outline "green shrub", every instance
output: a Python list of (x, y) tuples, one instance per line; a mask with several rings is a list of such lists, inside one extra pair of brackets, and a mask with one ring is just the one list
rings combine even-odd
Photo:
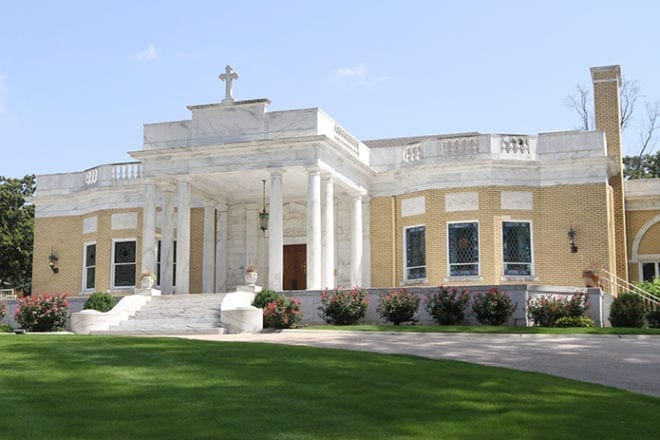
[(509, 295), (505, 292), (500, 292), (496, 287), (489, 289), (487, 293), (478, 293), (474, 299), (472, 306), (472, 310), (477, 319), (481, 324), (492, 325), (501, 325), (507, 322), (517, 308), (517, 303), (513, 303)]
[(578, 292), (569, 298), (564, 298), (553, 296), (544, 296), (534, 299), (528, 299), (527, 306), (528, 316), (533, 320), (535, 325), (542, 327), (553, 327), (556, 321), (564, 317), (571, 317), (575, 318), (583, 316), (589, 307), (586, 294), (582, 292)]
[(646, 317), (648, 324), (650, 328), (660, 328), (660, 309), (658, 309), (647, 313)]
[(105, 292), (93, 292), (84, 304), (83, 308), (87, 310), (96, 310), (100, 312), (108, 312), (113, 308), (116, 303), (116, 299), (109, 293)]
[(266, 305), (273, 302), (277, 300), (281, 296), (276, 291), (268, 289), (264, 289), (257, 293), (253, 301), (252, 305), (255, 307), (264, 309)]
[(459, 293), (457, 289), (440, 286), (439, 291), (429, 294), (426, 299), (426, 309), (433, 319), (440, 325), (457, 325), (462, 323), (465, 318), (465, 310), (470, 298), (470, 294), (468, 290), (463, 290)]
[(644, 326), (645, 308), (644, 302), (642, 297), (634, 293), (624, 293), (615, 298), (611, 306), (609, 319), (613, 327), (631, 327), (640, 328)]
[(391, 322), (395, 325), (412, 320), (420, 305), (420, 298), (416, 295), (409, 292), (405, 289), (393, 290), (384, 295), (380, 295), (377, 310), (383, 320)]
[(588, 317), (584, 316), (574, 317), (569, 316), (565, 316), (558, 319), (554, 322), (554, 327), (593, 327), (594, 323), (592, 319)]
[(8, 325), (4, 324), (0, 325), (0, 333), (10, 333), (12, 331), (10, 327)]
[(6, 305), (4, 301), (0, 301), (0, 319), (4, 318), (6, 315), (7, 309)]
[(40, 332), (57, 330), (65, 326), (68, 315), (68, 309), (69, 303), (66, 299), (66, 295), (46, 295), (40, 296), (30, 296), (20, 299), (15, 314), (15, 319), (22, 328), (29, 331), (35, 331)]
[(639, 282), (633, 283), (638, 287), (650, 294), (660, 299), (660, 277), (655, 277), (654, 279), (649, 281)]
[(280, 293), (275, 300), (267, 304), (263, 308), (263, 322), (265, 328), (285, 329), (294, 327), (300, 320), (302, 316), (300, 309), (300, 301), (294, 298), (289, 299), (284, 295)]
[(353, 325), (365, 317), (369, 303), (366, 297), (366, 291), (359, 287), (355, 287), (349, 291), (339, 288), (331, 292), (326, 291), (321, 294), (321, 304), (318, 309), (320, 315), (328, 324), (339, 325)]

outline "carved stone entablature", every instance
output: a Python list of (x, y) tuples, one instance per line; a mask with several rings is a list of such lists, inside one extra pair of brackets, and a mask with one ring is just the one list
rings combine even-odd
[(359, 146), (359, 141), (355, 138), (346, 130), (338, 124), (335, 124), (334, 133), (335, 131), (335, 140), (348, 148), (353, 152), (357, 153)]
[(442, 154), (444, 155), (457, 156), (475, 154), (479, 152), (479, 147), (478, 138), (474, 137), (461, 137), (457, 138), (451, 138), (442, 141)]
[(402, 157), (404, 163), (419, 161), (422, 157), (421, 150), (421, 144), (416, 144), (414, 145), (406, 146), (403, 151), (403, 159)]
[(307, 231), (306, 227), (307, 215), (306, 205), (300, 202), (292, 201), (284, 204), (283, 210), (284, 214), (283, 223), (283, 235), (286, 237), (297, 237), (306, 236)]
[(528, 138), (525, 136), (503, 136), (501, 142), (501, 153), (520, 154), (529, 154), (530, 150)]

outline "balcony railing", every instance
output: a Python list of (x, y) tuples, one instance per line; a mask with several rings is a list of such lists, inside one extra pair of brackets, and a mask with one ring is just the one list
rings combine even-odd
[(111, 185), (125, 183), (131, 183), (142, 179), (142, 162), (128, 162), (124, 163), (105, 165), (90, 169), (84, 172), (84, 180), (85, 186), (90, 186)]

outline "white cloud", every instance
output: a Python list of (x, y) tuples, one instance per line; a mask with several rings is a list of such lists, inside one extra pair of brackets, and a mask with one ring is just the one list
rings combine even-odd
[(134, 58), (139, 61), (147, 61), (155, 59), (160, 56), (154, 43), (150, 43), (146, 49), (142, 51), (138, 52), (134, 54)]
[(363, 63), (359, 63), (356, 67), (352, 68), (348, 67), (340, 67), (334, 70), (334, 74), (336, 78), (341, 79), (357, 79), (363, 81), (367, 79), (368, 73), (367, 66)]
[(6, 79), (7, 78), (2, 75), (0, 75), (0, 115), (1, 115), (6, 112), (7, 108), (6, 100), (7, 88), (6, 83)]
[(390, 79), (392, 78), (388, 76), (380, 76), (374, 77), (369, 71), (365, 63), (360, 63), (354, 67), (341, 67), (334, 69), (333, 74), (335, 79), (340, 81), (357, 83), (364, 86), (371, 86)]

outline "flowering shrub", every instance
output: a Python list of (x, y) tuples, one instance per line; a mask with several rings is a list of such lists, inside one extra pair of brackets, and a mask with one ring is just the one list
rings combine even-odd
[(94, 292), (90, 296), (85, 303), (83, 308), (87, 310), (96, 310), (100, 312), (107, 312), (111, 310), (114, 306), (116, 302), (114, 297), (110, 293), (104, 292)]
[(296, 325), (302, 317), (300, 309), (300, 301), (293, 298), (289, 299), (284, 295), (278, 295), (278, 297), (273, 301), (266, 304), (263, 308), (263, 319), (264, 327), (269, 328), (274, 328), (279, 329), (290, 328)]
[(7, 310), (6, 305), (4, 301), (0, 301), (0, 319), (4, 318), (6, 315)]
[(31, 331), (52, 331), (64, 327), (68, 316), (68, 309), (69, 303), (66, 299), (66, 295), (56, 295), (29, 296), (19, 300), (14, 318), (23, 329)]
[(377, 310), (382, 319), (391, 322), (395, 325), (398, 325), (402, 322), (411, 321), (418, 309), (420, 304), (420, 298), (416, 295), (410, 293), (404, 289), (390, 291), (390, 292), (384, 295), (380, 295)]
[(472, 310), (479, 322), (488, 325), (501, 325), (507, 322), (517, 307), (517, 303), (513, 303), (509, 295), (505, 292), (501, 292), (496, 288), (490, 288), (487, 293), (478, 293), (474, 299), (472, 306)]
[(355, 324), (361, 319), (365, 317), (369, 303), (366, 297), (366, 291), (358, 287), (355, 287), (349, 291), (339, 288), (331, 292), (326, 291), (321, 294), (321, 304), (319, 307), (319, 314), (327, 323), (337, 325), (350, 325)]
[(564, 317), (570, 317), (575, 318), (583, 316), (589, 307), (587, 295), (582, 292), (578, 292), (569, 298), (562, 298), (549, 296), (545, 296), (535, 299), (528, 299), (527, 304), (529, 317), (534, 320), (535, 325), (543, 327), (550, 327), (554, 326), (556, 321)]
[(470, 297), (469, 290), (463, 290), (459, 293), (457, 289), (440, 286), (440, 291), (429, 294), (426, 299), (426, 308), (428, 312), (439, 325), (456, 325), (462, 323), (465, 317), (465, 309)]
[(593, 327), (594, 323), (592, 319), (588, 317), (584, 316), (575, 317), (569, 316), (565, 316), (556, 320), (554, 324), (555, 327)]
[(610, 314), (609, 319), (613, 327), (643, 327), (646, 312), (644, 302), (641, 296), (634, 293), (625, 293), (615, 298), (610, 308)]
[(265, 308), (266, 305), (277, 300), (281, 295), (276, 292), (276, 291), (268, 289), (263, 289), (258, 293), (256, 294), (255, 298), (252, 303), (253, 306), (259, 308)]

